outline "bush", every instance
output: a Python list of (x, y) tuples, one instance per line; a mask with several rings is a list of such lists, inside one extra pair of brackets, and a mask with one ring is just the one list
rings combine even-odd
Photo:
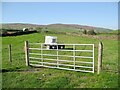
[(0, 34), (7, 34), (7, 30), (1, 29), (0, 32)]
[(86, 33), (89, 35), (96, 35), (96, 32), (94, 30), (90, 30)]
[(43, 28), (41, 27), (37, 27), (36, 29), (40, 34), (43, 30)]
[(83, 34), (87, 34), (87, 30), (85, 30), (84, 29)]

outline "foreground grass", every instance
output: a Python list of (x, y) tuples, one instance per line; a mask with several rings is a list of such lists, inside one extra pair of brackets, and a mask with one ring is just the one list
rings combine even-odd
[[(97, 69), (97, 52), (99, 39), (92, 39), (87, 37), (81, 36), (83, 37), (80, 36), (56, 34), (28, 34), (30, 35), (25, 35), (13, 37), (6, 37), (2, 38), (3, 42), (2, 43), (2, 68), (4, 72), (2, 73), (3, 83), (2, 82), (3, 88), (114, 88), (118, 87), (118, 45), (117, 40), (100, 40), (102, 41), (104, 45), (104, 49), (103, 54), (104, 52), (103, 59), (103, 71), (99, 74), (101, 75), (97, 75), (96, 71)], [(95, 44), (95, 72), (94, 74), (90, 73), (86, 73), (78, 72), (63, 70), (52, 69), (44, 68), (40, 68), (26, 67), (25, 65), (24, 46), (24, 41), (35, 42), (39, 42), (44, 43), (44, 36), (45, 36), (48, 35), (57, 36), (58, 38), (59, 43), (84, 43)], [(8, 44), (12, 44), (12, 59), (13, 57), (12, 63), (9, 62), (8, 55)]]

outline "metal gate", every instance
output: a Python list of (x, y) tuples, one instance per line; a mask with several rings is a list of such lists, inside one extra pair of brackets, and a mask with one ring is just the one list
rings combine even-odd
[(64, 49), (59, 49), (58, 46), (60, 45), (64, 45), (62, 44), (56, 44), (57, 48), (55, 49), (51, 49), (45, 48), (47, 47), (43, 45), (45, 44), (39, 43), (28, 43), (27, 46), (28, 44), (27, 53), (27, 61), (29, 64), (29, 65), (33, 66), (37, 66), (44, 67), (53, 68), (69, 70), (85, 72), (89, 72), (94, 73), (94, 44), (65, 44), (64, 43), (65, 47)]

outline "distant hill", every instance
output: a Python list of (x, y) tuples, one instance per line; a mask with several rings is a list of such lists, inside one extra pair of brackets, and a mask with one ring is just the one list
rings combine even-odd
[(113, 31), (113, 30), (105, 28), (96, 27), (83, 25), (71, 24), (55, 24), (43, 25), (31, 24), (17, 23), (5, 23), (7, 24), (2, 24), (2, 28), (7, 29), (15, 29), (22, 30), (24, 28), (31, 28), (35, 29), (39, 27), (44, 29), (45, 30), (49, 30), (47, 31), (51, 30), (49, 31), (53, 30), (52, 31), (67, 32), (80, 32), (84, 30), (93, 30), (93, 29), (97, 32), (98, 32), (102, 33), (107, 32), (107, 33)]
[(7, 29), (18, 29), (19, 30), (25, 28), (35, 28), (40, 26), (41, 27), (43, 25), (30, 24), (17, 23), (8, 23), (6, 24), (2, 24), (2, 28)]

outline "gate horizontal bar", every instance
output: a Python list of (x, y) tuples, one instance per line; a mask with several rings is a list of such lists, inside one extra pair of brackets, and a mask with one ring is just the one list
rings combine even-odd
[(89, 64), (93, 64), (93, 62), (88, 62), (80, 61), (76, 61), (74, 62), (84, 63)]
[[(91, 45), (95, 45), (93, 44), (49, 44), (52, 45), (84, 45), (88, 46)], [(28, 43), (31, 44), (40, 44), (44, 45), (44, 43)]]
[(30, 53), (28, 54), (35, 55), (41, 55), (43, 54), (35, 53)]
[[(74, 65), (64, 64), (51, 63), (45, 62), (33, 61), (29, 61), (31, 62), (40, 63), (53, 65), (58, 65), (67, 66), (74, 67)], [(82, 66), (75, 65), (75, 67), (88, 68), (92, 68), (94, 67)]]
[(39, 60), (43, 58), (41, 58), (31, 57), (28, 58), (33, 59), (39, 59)]
[(87, 52), (93, 52), (93, 50), (70, 50), (58, 49), (46, 49), (34, 48), (28, 48), (31, 50), (45, 50), (50, 51), (50, 50), (55, 51), (59, 50), (57, 51), (69, 51), (73, 52), (74, 51)]
[[(45, 60), (57, 61), (70, 62), (75, 62), (71, 60), (61, 60), (63, 59), (59, 60), (55, 59), (44, 58), (42, 59)], [(82, 63), (93, 64), (93, 62), (88, 62), (80, 61), (74, 61), (76, 62)], [(39, 60), (43, 58), (39, 58), (31, 57), (29, 58), (34, 59), (39, 59)]]
[(85, 58), (93, 58), (93, 57), (81, 56), (75, 56), (65, 55), (61, 55), (49, 54), (45, 54), (33, 53), (28, 53), (30, 54), (37, 55), (50, 56), (57, 56), (68, 57), (72, 57)]
[[(70, 62), (75, 62), (71, 60), (59, 60), (55, 59), (43, 58), (43, 61), (44, 60), (57, 61)], [(93, 64), (93, 62), (88, 62), (80, 61), (74, 61), (76, 62), (82, 63)], [(37, 59), (41, 60), (42, 58), (40, 58), (30, 57), (30, 59)]]
[(43, 67), (54, 68), (67, 70), (79, 71), (83, 72), (87, 72), (94, 73), (93, 71), (85, 70), (72, 69), (66, 68), (57, 67), (53, 66), (55, 67), (51, 66), (42, 65), (34, 64), (29, 64), (33, 66)]
[(42, 50), (39, 48), (28, 48), (31, 50)]
[(58, 49), (58, 51), (69, 51), (73, 52), (74, 51), (85, 52), (93, 52), (93, 50), (63, 50), (65, 49), (61, 50), (63, 49)]

